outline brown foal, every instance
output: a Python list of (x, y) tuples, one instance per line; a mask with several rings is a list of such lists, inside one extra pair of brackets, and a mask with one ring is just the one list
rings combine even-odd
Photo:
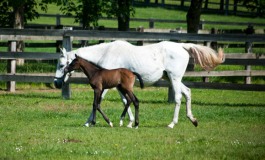
[(101, 96), (104, 90), (104, 89), (108, 89), (116, 87), (126, 99), (127, 103), (122, 113), (121, 118), (122, 120), (125, 116), (129, 105), (133, 102), (135, 109), (135, 127), (137, 128), (139, 124), (139, 101), (133, 93), (133, 88), (135, 81), (135, 75), (139, 80), (141, 88), (145, 87), (144, 86), (143, 81), (141, 77), (138, 73), (132, 72), (129, 69), (121, 68), (110, 70), (105, 69), (85, 60), (80, 57), (79, 58), (76, 54), (76, 58), (64, 69), (65, 74), (73, 71), (74, 70), (81, 69), (88, 78), (90, 84), (94, 91), (93, 113), (92, 120), (88, 119), (86, 125), (89, 125), (91, 122), (94, 126), (96, 123), (96, 110), (98, 110), (101, 114), (107, 123), (112, 127), (112, 123), (106, 115), (101, 109), (100, 105), (101, 101)]

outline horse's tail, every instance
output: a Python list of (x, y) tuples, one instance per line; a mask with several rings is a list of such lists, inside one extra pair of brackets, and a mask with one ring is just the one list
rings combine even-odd
[(141, 89), (142, 88), (144, 88), (144, 84), (142, 79), (140, 75), (141, 74), (139, 74), (135, 72), (133, 72), (134, 76), (135, 74), (136, 76), (139, 80)]
[(221, 48), (218, 50), (218, 54), (212, 49), (208, 47), (194, 44), (190, 43), (185, 44), (184, 42), (183, 44), (183, 48), (187, 50), (191, 56), (195, 59), (195, 63), (199, 64), (203, 69), (208, 70), (208, 71), (213, 69), (218, 65), (224, 62), (225, 58), (223, 51)]

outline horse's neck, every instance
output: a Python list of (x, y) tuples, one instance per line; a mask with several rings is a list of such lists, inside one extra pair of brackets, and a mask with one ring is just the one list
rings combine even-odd
[(90, 63), (85, 61), (86, 60), (82, 60), (82, 63), (80, 63), (80, 66), (85, 75), (89, 78), (87, 79), (91, 79), (94, 75), (94, 74), (100, 70), (99, 68), (98, 68), (94, 65)]

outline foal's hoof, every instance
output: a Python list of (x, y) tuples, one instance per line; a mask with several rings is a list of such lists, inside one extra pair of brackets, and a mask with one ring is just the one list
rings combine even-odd
[(195, 127), (199, 126), (198, 125), (198, 123), (197, 119), (194, 119), (192, 122)]
[(111, 122), (109, 123), (110, 127), (113, 127), (113, 123)]
[(135, 126), (135, 129), (138, 129), (139, 127), (140, 126)]
[(120, 127), (123, 126), (123, 122), (124, 121), (120, 120)]

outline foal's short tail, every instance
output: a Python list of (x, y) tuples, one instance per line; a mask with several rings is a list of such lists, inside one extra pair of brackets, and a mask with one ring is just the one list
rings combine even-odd
[(135, 72), (133, 72), (134, 76), (135, 74), (136, 76), (139, 80), (141, 89), (142, 88), (144, 88), (144, 84), (142, 79), (140, 75), (141, 74), (139, 74)]
[(222, 49), (219, 49), (218, 54), (212, 49), (208, 47), (194, 44), (188, 43), (190, 44), (187, 44), (183, 43), (183, 46), (195, 60), (195, 63), (199, 64), (202, 68), (208, 71), (213, 69), (218, 65), (224, 62), (225, 59), (224, 54)]

